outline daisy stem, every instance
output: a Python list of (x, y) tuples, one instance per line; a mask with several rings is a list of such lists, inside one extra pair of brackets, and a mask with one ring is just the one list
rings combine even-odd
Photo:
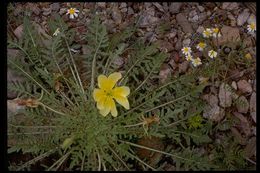
[[(74, 74), (74, 72), (70, 64), (70, 62), (68, 58), (66, 57), (68, 56), (65, 56), (71, 71), (76, 83), (80, 85), (82, 92), (83, 95), (85, 95), (84, 89), (80, 78), (79, 75), (75, 62), (70, 49), (66, 36), (64, 33), (64, 28), (63, 28), (60, 20), (59, 19), (60, 26), (62, 30), (64, 40), (66, 44), (69, 54), (71, 60), (75, 71), (75, 72)], [(86, 97), (83, 96), (83, 97), (85, 100), (86, 102)], [(77, 79), (75, 75), (75, 74), (76, 73), (77, 77)]]
[[(64, 76), (64, 74), (61, 69), (58, 63), (55, 54), (54, 56), (54, 52), (53, 48), (54, 48), (52, 45), (52, 56), (59, 71), (59, 72), (62, 76), (62, 77), (64, 80), (66, 84), (70, 91), (70, 93), (73, 93), (71, 88), (66, 79)], [(77, 105), (78, 107), (79, 105), (77, 99), (76, 99), (74, 94), (72, 94), (72, 98), (73, 97), (75, 102)]]
[[(96, 60), (97, 53), (101, 45), (101, 41), (102, 43), (103, 38), (101, 38), (97, 48), (94, 55), (92, 63), (92, 67), (91, 82), (91, 87), (90, 85), (91, 90), (89, 91), (93, 91), (94, 90), (94, 86), (95, 74)], [(97, 34), (96, 35), (97, 37)]]

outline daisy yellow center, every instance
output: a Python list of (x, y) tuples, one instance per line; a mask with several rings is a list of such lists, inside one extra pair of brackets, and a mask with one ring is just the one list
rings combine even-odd
[(250, 26), (250, 27), (253, 31), (256, 27), (254, 23), (251, 23)]
[(199, 59), (195, 59), (194, 62), (195, 64), (199, 64), (200, 62), (200, 60)]
[(186, 48), (184, 48), (184, 52), (189, 52), (189, 50), (186, 46)]
[(201, 42), (200, 42), (198, 46), (201, 48), (204, 48), (205, 47), (205, 43)]
[(74, 14), (75, 13), (75, 9), (71, 8), (70, 7), (69, 12), (70, 14)]
[(213, 31), (214, 33), (218, 33), (219, 31), (219, 29), (218, 28), (214, 28)]

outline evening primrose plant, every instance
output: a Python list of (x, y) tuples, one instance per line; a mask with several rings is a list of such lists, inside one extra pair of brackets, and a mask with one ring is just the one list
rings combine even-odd
[[(135, 170), (139, 169), (148, 170), (156, 170), (160, 165), (150, 166), (145, 159), (140, 159), (136, 151), (139, 148), (166, 155), (178, 165), (186, 169), (195, 170), (211, 169), (215, 167), (206, 158), (191, 153), (192, 143), (185, 143), (184, 139), (188, 141), (193, 140), (198, 141), (201, 136), (208, 136), (202, 131), (196, 132), (196, 136), (187, 127), (187, 122), (191, 123), (192, 117), (199, 114), (203, 111), (204, 103), (199, 99), (200, 94), (208, 83), (197, 83), (198, 77), (202, 74), (206, 77), (212, 74), (203, 72), (209, 67), (202, 67), (184, 75), (169, 79), (162, 83), (159, 74), (162, 64), (167, 61), (170, 55), (159, 51), (159, 45), (147, 43), (142, 39), (135, 37), (136, 25), (129, 27), (119, 33), (108, 35), (106, 28), (100, 21), (98, 16), (93, 17), (91, 23), (86, 24), (87, 31), (81, 36), (87, 43), (88, 54), (82, 54), (76, 51), (72, 52), (74, 42), (75, 30), (71, 28), (57, 15), (54, 20), (48, 22), (49, 29), (48, 34), (53, 36), (47, 38), (40, 35), (26, 16), (24, 20), (24, 30), (22, 38), (18, 40), (8, 34), (8, 48), (19, 50), (18, 58), (8, 58), (8, 66), (26, 78), (23, 82), (18, 82), (8, 85), (8, 89), (18, 93), (15, 103), (19, 106), (25, 106), (18, 115), (14, 115), (8, 121), (8, 153), (19, 152), (32, 154), (33, 159), (19, 164), (10, 166), (10, 170), (30, 170), (32, 165), (46, 158), (52, 158), (53, 162), (48, 165), (44, 165), (43, 169), (50, 170), (62, 170), (65, 166), (67, 170)], [(138, 140), (144, 137), (157, 137), (169, 140), (177, 146), (178, 150), (166, 151), (138, 144)], [(127, 59), (122, 67), (113, 62), (119, 58)], [(202, 63), (198, 58), (193, 63), (198, 65)], [(184, 53), (189, 55), (190, 49), (186, 48)], [(24, 118), (17, 118), (20, 114)]]

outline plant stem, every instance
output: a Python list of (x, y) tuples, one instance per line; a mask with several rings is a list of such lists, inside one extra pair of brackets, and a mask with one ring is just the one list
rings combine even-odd
[(190, 94), (190, 93), (183, 96), (173, 100), (160, 105), (150, 109), (146, 110), (145, 113), (147, 113), (153, 110), (157, 109), (161, 107), (163, 107), (169, 104), (171, 104), (186, 97), (190, 95)]

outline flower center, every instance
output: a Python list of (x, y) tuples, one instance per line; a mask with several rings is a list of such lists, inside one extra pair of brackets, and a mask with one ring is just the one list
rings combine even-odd
[(75, 12), (75, 9), (71, 8), (70, 10), (69, 8), (69, 13), (72, 14), (76, 13)]
[(253, 23), (250, 24), (251, 29), (255, 30), (253, 29), (255, 29), (255, 24)]
[(112, 90), (104, 90), (105, 95), (109, 97), (112, 97), (113, 95), (113, 94)]

